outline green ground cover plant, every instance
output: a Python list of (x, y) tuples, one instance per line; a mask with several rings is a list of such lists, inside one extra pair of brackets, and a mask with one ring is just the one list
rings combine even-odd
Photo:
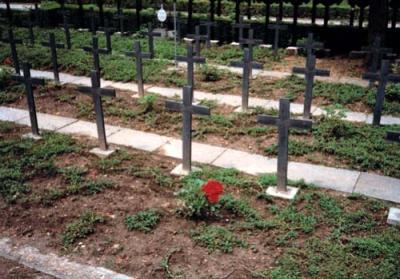
[(130, 231), (137, 230), (142, 231), (147, 233), (153, 230), (159, 222), (160, 220), (161, 215), (158, 211), (153, 209), (148, 209), (150, 210), (141, 211), (133, 215), (130, 215), (126, 216), (125, 220), (125, 224), (126, 228)]

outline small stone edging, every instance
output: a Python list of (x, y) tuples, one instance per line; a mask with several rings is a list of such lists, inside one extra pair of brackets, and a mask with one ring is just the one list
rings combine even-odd
[(21, 264), (25, 266), (60, 279), (133, 279), (133, 278), (110, 270), (102, 267), (95, 267), (88, 265), (81, 264), (71, 261), (65, 257), (61, 257), (53, 253), (47, 254), (41, 253), (37, 248), (30, 246), (25, 246), (21, 247), (15, 246), (10, 238), (0, 238), (0, 257), (2, 257)]

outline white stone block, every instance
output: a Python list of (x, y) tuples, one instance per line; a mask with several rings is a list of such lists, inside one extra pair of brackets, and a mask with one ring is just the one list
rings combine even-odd
[(95, 155), (101, 158), (106, 158), (110, 156), (111, 155), (116, 152), (116, 150), (111, 148), (109, 148), (106, 150), (104, 150), (100, 148), (94, 148), (89, 151), (90, 153)]
[(393, 225), (400, 225), (400, 209), (398, 208), (390, 208), (389, 214), (388, 216), (387, 223)]
[(293, 200), (298, 192), (299, 190), (299, 188), (298, 188), (287, 186), (287, 191), (281, 191), (277, 189), (279, 188), (275, 186), (271, 186), (267, 188), (266, 193), (271, 196), (280, 198), (284, 199)]
[(201, 169), (197, 167), (192, 166), (192, 167), (191, 171), (185, 170), (183, 170), (182, 166), (184, 165), (180, 164), (174, 168), (171, 172), (172, 175), (182, 177), (182, 176), (186, 176), (190, 174), (190, 172), (201, 171)]
[(27, 139), (32, 139), (36, 141), (39, 140), (40, 140), (43, 138), (39, 135), (35, 135), (32, 133), (29, 133), (22, 135), (22, 138)]

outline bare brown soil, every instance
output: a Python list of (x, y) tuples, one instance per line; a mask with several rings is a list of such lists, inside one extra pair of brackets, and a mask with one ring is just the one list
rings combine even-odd
[(3, 279), (53, 279), (54, 277), (47, 275), (44, 274), (40, 272), (30, 269), (24, 266), (19, 264), (0, 257), (0, 278)]

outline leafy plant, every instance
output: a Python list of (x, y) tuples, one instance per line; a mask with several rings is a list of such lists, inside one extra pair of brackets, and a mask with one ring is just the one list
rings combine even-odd
[(159, 223), (160, 219), (160, 213), (155, 210), (151, 209), (149, 210), (141, 211), (134, 215), (127, 216), (125, 219), (125, 225), (129, 231), (136, 230), (142, 231), (147, 233), (154, 229), (155, 226)]

